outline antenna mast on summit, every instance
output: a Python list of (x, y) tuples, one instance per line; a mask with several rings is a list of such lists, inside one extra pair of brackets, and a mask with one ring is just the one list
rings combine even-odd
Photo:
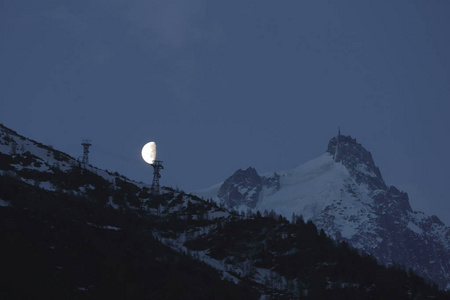
[(83, 153), (82, 164), (85, 166), (89, 164), (89, 156), (88, 158), (89, 151), (89, 147), (92, 145), (90, 140), (83, 140), (82, 144), (81, 144), (83, 147)]
[(162, 161), (155, 160), (152, 165), (154, 169), (153, 175), (153, 179), (152, 183), (151, 190), (153, 194), (158, 195), (160, 194), (160, 189), (159, 178), (161, 178), (160, 171), (161, 169), (165, 169), (164, 168), (162, 164)]

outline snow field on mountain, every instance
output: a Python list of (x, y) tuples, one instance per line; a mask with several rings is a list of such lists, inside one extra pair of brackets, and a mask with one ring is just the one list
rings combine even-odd
[[(333, 236), (338, 231), (343, 238), (351, 239), (355, 234), (362, 232), (375, 234), (373, 228), (376, 217), (372, 209), (373, 199), (369, 196), (370, 192), (366, 185), (355, 183), (345, 166), (334, 161), (332, 155), (325, 153), (319, 157), (307, 162), (292, 170), (277, 172), (280, 177), (280, 190), (276, 191), (263, 187), (257, 206), (252, 210), (261, 212), (274, 210), (278, 214), (290, 219), (293, 213), (300, 215), (306, 220), (316, 221), (324, 211), (334, 218), (333, 230), (325, 228), (327, 232)], [(206, 199), (210, 198), (219, 201), (216, 195), (222, 183), (219, 183), (207, 189), (194, 193)], [(239, 211), (245, 211), (249, 209), (246, 205), (240, 205), (234, 208)], [(267, 173), (260, 176), (269, 177), (274, 173)], [(350, 187), (352, 190), (352, 194), (347, 191)]]
[(291, 171), (280, 172), (280, 181), (281, 189), (277, 192), (264, 198), (255, 208), (262, 211), (274, 209), (278, 213), (289, 218), (293, 212), (301, 213), (305, 219), (312, 219), (332, 200), (340, 198), (341, 190), (343, 189), (345, 180), (349, 175), (347, 170), (341, 165), (333, 162), (331, 155), (325, 154), (320, 157), (309, 162)]
[[(333, 216), (335, 220), (335, 229), (345, 238), (349, 239), (360, 231), (370, 230), (370, 226), (375, 216), (369, 205), (374, 202), (368, 195), (368, 190), (366, 186), (356, 184), (352, 179), (346, 167), (339, 163), (334, 162), (332, 155), (326, 153), (321, 156), (306, 163), (292, 170), (280, 172), (280, 181), (281, 189), (271, 195), (266, 195), (255, 209), (262, 210), (274, 210), (287, 218), (291, 217), (292, 213), (301, 214), (305, 220), (316, 220), (321, 214), (326, 213)], [(350, 187), (352, 190), (352, 194), (347, 191)], [(334, 208), (326, 210), (327, 207)]]

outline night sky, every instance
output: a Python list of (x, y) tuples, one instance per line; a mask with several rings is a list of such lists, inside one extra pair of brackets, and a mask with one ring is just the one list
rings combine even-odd
[(82, 155), (81, 140), (92, 139), (90, 162), (95, 166), (122, 173), (132, 179), (151, 183), (153, 169), (141, 159), (140, 150), (147, 141), (155, 140), (158, 146), (158, 159), (165, 161), (160, 184), (190, 191), (205, 188), (222, 181), (239, 168), (255, 167), (259, 173), (293, 168), (324, 153), (328, 143), (340, 126), (343, 134), (352, 136), (371, 152), (387, 183), (408, 192), (413, 209), (437, 215), (450, 226), (450, 161), (448, 155), (450, 148), (450, 0), (422, 1), (297, 1), (115, 0), (55, 0), (25, 1), (0, 1), (0, 122), (26, 136), (78, 157)]

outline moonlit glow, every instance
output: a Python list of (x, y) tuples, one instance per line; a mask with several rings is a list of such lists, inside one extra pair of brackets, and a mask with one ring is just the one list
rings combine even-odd
[(141, 152), (143, 160), (149, 164), (153, 164), (156, 158), (156, 143), (152, 141), (144, 145)]

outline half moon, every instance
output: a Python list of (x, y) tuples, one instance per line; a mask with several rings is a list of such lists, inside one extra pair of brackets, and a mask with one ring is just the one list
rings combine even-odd
[(146, 163), (151, 164), (155, 161), (156, 157), (156, 143), (152, 141), (143, 146), (141, 154), (142, 154), (142, 157)]

